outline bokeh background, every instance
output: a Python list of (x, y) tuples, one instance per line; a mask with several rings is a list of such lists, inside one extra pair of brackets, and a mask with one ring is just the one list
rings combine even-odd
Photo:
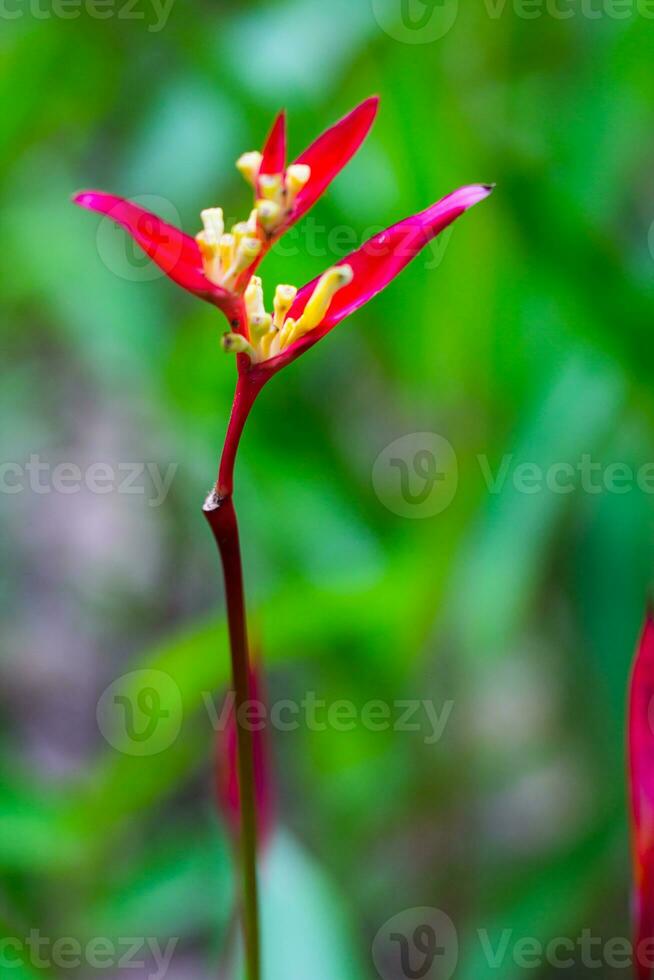
[[(423, 906), (447, 913), (458, 934), (457, 978), (628, 975), (599, 954), (601, 966), (523, 966), (513, 953), (519, 939), (629, 936), (629, 854), (624, 772), (624, 705), (628, 672), (650, 582), (654, 448), (652, 30), (646, 3), (428, 3), (370, 0), (213, 3), (201, 0), (50, 6), (16, 1), (0, 13), (0, 236), (2, 243), (2, 620), (0, 764), (0, 919), (5, 939), (25, 939), (34, 928), (52, 944), (59, 938), (175, 941), (168, 980), (218, 977), (232, 927), (233, 869), (229, 839), (214, 807), (214, 699), (219, 708), (228, 678), (222, 588), (214, 546), (199, 508), (214, 477), (233, 390), (234, 364), (219, 350), (220, 315), (154, 273), (121, 232), (69, 204), (71, 191), (94, 186), (134, 197), (194, 233), (201, 207), (221, 203), (234, 218), (245, 216), (250, 196), (232, 163), (243, 150), (259, 147), (279, 106), (289, 109), (292, 154), (369, 93), (381, 93), (381, 112), (369, 141), (298, 230), (266, 261), (266, 283), (302, 282), (345, 254), (352, 244), (466, 182), (496, 180), (499, 188), (379, 297), (266, 387), (247, 427), (236, 476), (253, 631), (266, 670), (269, 699), (369, 702), (427, 701), (448, 719), (437, 742), (421, 708), (418, 730), (378, 732), (358, 720), (350, 732), (310, 724), (271, 733), (278, 825), (263, 868), (267, 979), (402, 980), (385, 924), (401, 912), (409, 928)], [(164, 673), (174, 686), (158, 744), (142, 756), (123, 750), (97, 705), (117, 678), (129, 697)], [(54, 466), (147, 464), (172, 480), (161, 501), (146, 474), (129, 491), (114, 480), (105, 494), (53, 488)], [(435, 434), (452, 447), (426, 517), (402, 496), (387, 446), (397, 441), (416, 495), (424, 486), (414, 453)], [(104, 967), (39, 967), (34, 956), (5, 943), (3, 976), (159, 977), (152, 959), (131, 970), (109, 954)], [(520, 464), (584, 466), (594, 474), (564, 494), (515, 476)], [(428, 977), (450, 977), (457, 954), (450, 936), (447, 964), (437, 960)], [(490, 964), (479, 930), (497, 947), (511, 929), (500, 963)]]

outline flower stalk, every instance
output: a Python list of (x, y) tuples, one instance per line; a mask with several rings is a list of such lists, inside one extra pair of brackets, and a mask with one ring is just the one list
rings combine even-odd
[[(259, 907), (257, 869), (258, 836), (254, 737), (250, 726), (245, 723), (245, 706), (250, 698), (251, 663), (248, 639), (245, 596), (238, 524), (233, 501), (233, 476), (236, 456), (242, 433), (253, 403), (265, 380), (257, 380), (246, 370), (239, 373), (216, 483), (204, 504), (203, 511), (219, 551), (224, 579), (237, 737), (237, 769), (240, 804), (240, 852), (243, 930), (247, 980), (260, 980), (261, 970)], [(241, 323), (244, 312), (238, 304), (234, 312)]]
[[(249, 699), (251, 670), (238, 525), (233, 502), (234, 467), (241, 436), (252, 406), (266, 382), (305, 352), (385, 288), (437, 235), (492, 192), (494, 185), (468, 184), (372, 237), (340, 263), (298, 289), (287, 281), (276, 286), (272, 314), (266, 307), (262, 278), (255, 273), (272, 245), (309, 210), (358, 149), (368, 133), (378, 110), (378, 97), (370, 97), (333, 125), (287, 166), (286, 113), (280, 112), (261, 151), (249, 151), (238, 158), (237, 167), (253, 189), (254, 205), (247, 220), (225, 229), (223, 208), (211, 207), (200, 212), (204, 228), (193, 238), (130, 201), (101, 191), (83, 191), (73, 198), (79, 206), (107, 216), (122, 225), (153, 262), (181, 287), (222, 311), (230, 327), (222, 339), (222, 350), (236, 355), (237, 384), (216, 483), (202, 508), (219, 550), (224, 578), (235, 703), (243, 916), (247, 980), (261, 980), (257, 866), (257, 809), (255, 741), (246, 723), (244, 706)], [(407, 343), (412, 343), (413, 324), (402, 326)]]
[(244, 722), (244, 706), (249, 700), (250, 659), (249, 655), (242, 567), (237, 519), (231, 495), (218, 500), (214, 490), (204, 505), (204, 513), (214, 536), (221, 557), (225, 588), (237, 731), (237, 759), (241, 817), (240, 836), (240, 857), (242, 881), (242, 899), (246, 973), (248, 980), (260, 980), (260, 939), (258, 889), (256, 860), (257, 850), (257, 817), (255, 789), (253, 733)]

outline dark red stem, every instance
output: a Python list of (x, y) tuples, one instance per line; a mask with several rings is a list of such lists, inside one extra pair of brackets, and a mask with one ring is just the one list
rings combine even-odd
[(257, 822), (255, 784), (253, 732), (244, 723), (245, 713), (242, 707), (250, 698), (250, 663), (242, 566), (237, 518), (233, 503), (233, 473), (237, 450), (245, 423), (255, 399), (265, 380), (247, 371), (240, 371), (216, 485), (205, 502), (203, 509), (219, 550), (224, 578), (237, 729), (238, 770), (241, 822), (240, 854), (242, 874), (242, 899), (247, 980), (260, 980), (260, 941), (257, 872)]

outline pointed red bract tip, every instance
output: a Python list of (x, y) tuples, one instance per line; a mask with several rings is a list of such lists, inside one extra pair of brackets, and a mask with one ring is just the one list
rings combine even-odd
[(464, 210), (467, 210), (490, 196), (495, 188), (496, 184), (473, 184), (461, 188), (444, 199), (439, 205), (446, 205), (449, 207), (460, 207)]
[(93, 202), (98, 195), (93, 192), (82, 191), (74, 194), (71, 197), (72, 202), (83, 208), (94, 209)]
[(629, 698), (628, 740), (634, 881), (634, 936), (635, 974), (638, 980), (649, 980), (652, 972), (651, 952), (654, 947), (654, 616), (649, 606), (632, 670)]
[(136, 204), (123, 198), (100, 191), (82, 191), (75, 194), (72, 199), (78, 206), (107, 216), (125, 229), (154, 263), (170, 278), (179, 285), (196, 295), (220, 306), (227, 298), (227, 293), (214, 285), (206, 278), (200, 251), (196, 241), (177, 228)]
[(295, 163), (308, 165), (311, 169), (311, 175), (307, 184), (297, 196), (294, 211), (294, 221), (306, 213), (336, 176), (345, 166), (357, 151), (367, 136), (373, 123), (379, 107), (379, 96), (372, 96), (361, 103), (335, 124), (324, 132), (296, 159)]
[(283, 109), (277, 116), (264, 146), (260, 174), (279, 174), (283, 172), (286, 166), (287, 147), (286, 124), (286, 113)]

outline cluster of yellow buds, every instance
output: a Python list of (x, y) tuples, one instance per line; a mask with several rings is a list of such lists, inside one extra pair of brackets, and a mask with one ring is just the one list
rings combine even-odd
[[(247, 221), (236, 223), (228, 233), (225, 229), (223, 210), (217, 207), (201, 211), (203, 230), (196, 237), (202, 258), (206, 277), (215, 285), (234, 292), (240, 276), (256, 261), (264, 247), (264, 236), (273, 234), (292, 212), (297, 196), (311, 178), (311, 168), (305, 164), (292, 164), (284, 172), (275, 174), (260, 174), (264, 155), (254, 151), (242, 155), (237, 162), (238, 169), (255, 190), (256, 204)], [(322, 322), (337, 291), (352, 282), (353, 272), (348, 264), (329, 269), (319, 280), (300, 317), (295, 319), (288, 316), (298, 291), (291, 285), (278, 285), (275, 293), (273, 315), (266, 311), (261, 278), (255, 275), (250, 277), (244, 296), (248, 336), (232, 332), (223, 337), (223, 347), (226, 351), (247, 354), (253, 363), (259, 363), (276, 356)]]
[(277, 355), (317, 326), (324, 320), (336, 292), (353, 281), (353, 271), (349, 264), (330, 268), (319, 280), (300, 317), (296, 320), (288, 315), (297, 293), (297, 288), (287, 285), (278, 285), (274, 296), (274, 315), (269, 314), (265, 309), (262, 280), (257, 276), (252, 276), (245, 292), (245, 301), (249, 339), (237, 333), (228, 333), (223, 338), (224, 351), (247, 354), (253, 363), (259, 363)]
[(223, 210), (219, 208), (210, 208), (201, 212), (204, 229), (195, 237), (202, 256), (205, 274), (212, 284), (228, 290), (233, 289), (240, 274), (248, 268), (261, 252), (262, 242), (257, 235), (257, 211), (253, 209), (247, 222), (240, 222), (234, 225), (229, 233), (225, 233)]
[(237, 168), (259, 196), (255, 205), (261, 227), (268, 234), (273, 234), (290, 214), (298, 194), (307, 184), (311, 175), (311, 168), (305, 164), (291, 164), (284, 173), (270, 174), (260, 174), (263, 157), (257, 150), (243, 154), (237, 161)]
[(223, 210), (217, 207), (206, 209), (200, 213), (204, 228), (196, 237), (202, 256), (205, 274), (213, 284), (228, 290), (233, 290), (239, 277), (256, 259), (263, 249), (262, 231), (264, 236), (273, 234), (291, 212), (298, 194), (310, 179), (311, 168), (304, 164), (294, 164), (288, 167), (284, 173), (259, 175), (263, 159), (261, 152), (253, 151), (242, 155), (237, 162), (237, 167), (259, 196), (247, 221), (236, 223), (228, 233), (225, 229)]

